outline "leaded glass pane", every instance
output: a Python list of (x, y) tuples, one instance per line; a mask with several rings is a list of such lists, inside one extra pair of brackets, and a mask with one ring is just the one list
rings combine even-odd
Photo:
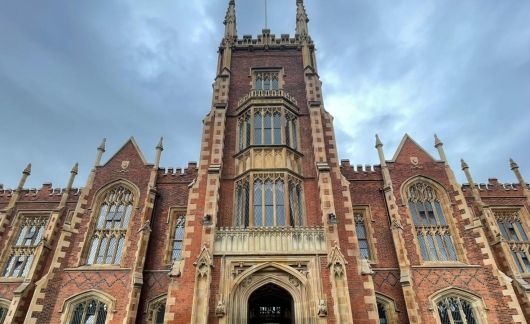
[(104, 263), (106, 250), (107, 246), (107, 241), (108, 241), (106, 237), (103, 237), (100, 241), (100, 245), (98, 251), (96, 263), (100, 264)]
[(93, 264), (95, 260), (95, 257), (99, 240), (97, 236), (94, 236), (92, 239), (90, 247), (89, 254), (87, 262), (89, 264)]
[(262, 123), (262, 119), (261, 112), (260, 114), (259, 112), (254, 115), (254, 144), (259, 145), (263, 144), (262, 143), (262, 127), (263, 127)]
[(426, 242), (428, 249), (428, 251), (430, 255), (432, 260), (437, 260), (437, 254), (438, 256), (434, 242), (433, 236), (428, 234), (426, 237)]
[(440, 261), (447, 261), (448, 259), (448, 254), (445, 246), (444, 241), (441, 235), (440, 234), (436, 234), (436, 243), (438, 247), (440, 253), (439, 258)]
[(517, 267), (520, 272), (524, 272), (524, 269), (518, 257), (516, 252), (512, 251), (512, 255), (514, 260)]
[(298, 204), (296, 208), (298, 217), (298, 222), (299, 226), (303, 226), (304, 223), (303, 218), (303, 202), (302, 189), (300, 185), (297, 185), (296, 187), (298, 199)]
[(28, 226), (23, 226), (20, 233), (16, 243), (16, 246), (22, 246), (24, 241), (25, 235), (26, 237), (26, 233), (28, 230)]
[(419, 218), (418, 214), (417, 213), (416, 204), (412, 202), (409, 202), (409, 209), (412, 215), (413, 220), (414, 224), (414, 225), (419, 226), (423, 225)]
[(527, 236), (522, 224), (520, 222), (516, 222), (517, 230), (518, 228), (520, 236), (520, 241), (528, 241), (528, 236)]
[(298, 141), (297, 126), (296, 121), (293, 120), (292, 123), (292, 135), (293, 133), (292, 140), (292, 147), (295, 149), (297, 149)]
[(262, 224), (262, 190), (263, 185), (261, 180), (258, 180), (254, 182), (254, 211), (253, 209), (254, 215), (254, 226), (258, 227), (263, 225)]
[(241, 151), (244, 147), (244, 131), (245, 123), (241, 122), (240, 121), (239, 128), (239, 134), (238, 138), (239, 144), (239, 148)]
[(272, 84), (271, 86), (272, 90), (278, 90), (279, 88), (279, 83), (277, 78), (273, 78), (272, 80)]
[(265, 216), (266, 221), (265, 226), (274, 226), (274, 210), (273, 189), (273, 184), (272, 180), (267, 180), (265, 183)]
[(125, 214), (123, 223), (122, 228), (124, 229), (128, 228), (129, 223), (133, 208), (132, 204), (131, 204), (129, 205), (128, 205), (125, 211)]
[(285, 121), (285, 137), (286, 145), (291, 146), (291, 142), (290, 129), (291, 122), (289, 119)]
[(448, 234), (447, 234), (444, 236), (445, 244), (449, 253), (449, 258), (451, 261), (455, 261), (457, 260), (456, 251), (452, 240), (450, 235)]
[(18, 257), (12, 256), (8, 258), (7, 265), (3, 273), (3, 276), (10, 276), (11, 272), (12, 269), (15, 261)]
[(264, 143), (265, 145), (269, 145), (272, 144), (272, 117), (270, 113), (266, 113), (264, 117)]
[(93, 299), (89, 299), (81, 302), (74, 307), (73, 314), (70, 321), (70, 324), (105, 324), (106, 318), (108, 311), (108, 306), (100, 301)]
[(0, 324), (3, 324), (5, 319), (7, 315), (8, 309), (3, 307), (0, 307)]
[(121, 261), (123, 250), (123, 246), (125, 239), (123, 236), (119, 238), (118, 244), (116, 252), (116, 255), (114, 263), (117, 264), (119, 264)]
[(114, 258), (115, 248), (117, 247), (116, 242), (116, 236), (115, 238), (114, 236), (110, 238), (108, 245), (107, 254), (106, 258), (105, 263), (110, 264), (114, 263), (113, 256)]
[(527, 254), (525, 252), (521, 251), (522, 252), (519, 252), (520, 257), (526, 269), (526, 272), (530, 272), (530, 260), (528, 258)]
[(501, 222), (502, 223), (497, 223), (499, 224), (499, 228), (502, 235), (504, 239), (509, 240), (510, 240), (509, 236), (506, 229), (505, 224)]
[(379, 319), (379, 323), (382, 324), (387, 324), (388, 322), (387, 313), (385, 308), (383, 304), (378, 302), (377, 304)]
[(80, 324), (82, 320), (84, 313), (84, 303), (79, 303), (74, 309), (74, 313), (72, 317), (71, 324)]
[(235, 225), (236, 227), (240, 227), (242, 223), (242, 218), (243, 210), (242, 205), (243, 207), (242, 194), (242, 189), (241, 184), (239, 184), (236, 189), (236, 218)]
[(437, 215), (438, 223), (438, 224), (443, 225), (447, 225), (446, 222), (445, 217), (440, 204), (438, 201), (435, 201), (434, 203)]
[(425, 237), (421, 234), (418, 235), (418, 240), (420, 248), (420, 251), (424, 260), (429, 261), (430, 259), (427, 249), (425, 241)]
[(284, 182), (281, 180), (277, 180), (275, 184), (275, 188), (276, 192), (275, 191), (276, 205), (276, 220), (277, 226), (286, 226), (285, 207)]
[(249, 189), (248, 182), (246, 182), (243, 187), (243, 210), (244, 224), (245, 228), (249, 226), (250, 224), (250, 215), (249, 196)]
[(471, 304), (467, 301), (459, 297), (447, 297), (438, 302), (437, 307), (439, 316), (442, 324), (476, 324), (476, 320), (474, 312)]
[(274, 132), (274, 144), (281, 144), (281, 114), (279, 113), (274, 113), (274, 126), (273, 124)]
[(22, 272), (22, 276), (24, 276), (24, 277), (28, 274), (32, 264), (34, 256), (32, 255), (30, 255), (25, 258), (25, 263), (24, 268)]

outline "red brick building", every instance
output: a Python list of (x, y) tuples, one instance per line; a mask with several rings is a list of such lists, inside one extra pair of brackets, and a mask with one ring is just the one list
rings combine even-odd
[(461, 163), (470, 184), (460, 185), (446, 159), (441, 141), (435, 138), (436, 158), (406, 135), (392, 159), (387, 161), (381, 140), (375, 139), (381, 165), (355, 166), (337, 156), (332, 117), (324, 108), (313, 43), (308, 31), (308, 20), (302, 0), (297, 0), (296, 36), (275, 36), (266, 29), (257, 38), (237, 36), (235, 2), (230, 0), (225, 22), (225, 34), (220, 47), (212, 105), (204, 120), (200, 160), (182, 169), (162, 169), (159, 164), (163, 141), (157, 145), (155, 162), (147, 162), (132, 138), (102, 165), (105, 142), (98, 148), (95, 163), (83, 189), (71, 188), (78, 166), (74, 167), (65, 189), (57, 189), (48, 184), (37, 190), (23, 188), (32, 166), (25, 169), (17, 189), (0, 189), (0, 323), (274, 323), (479, 323), (525, 323), (530, 316), (530, 239), (530, 190), (513, 160), (511, 166), (519, 183), (504, 185), (493, 179), (487, 184), (474, 183), (468, 165)]

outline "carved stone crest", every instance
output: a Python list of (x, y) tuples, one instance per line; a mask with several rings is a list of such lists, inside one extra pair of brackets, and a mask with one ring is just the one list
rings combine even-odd
[(418, 157), (415, 156), (411, 156), (410, 159), (411, 163), (415, 166), (416, 166), (419, 164), (419, 160)]
[(126, 160), (125, 160), (121, 162), (121, 169), (125, 171), (126, 170), (128, 169), (130, 165), (130, 161)]

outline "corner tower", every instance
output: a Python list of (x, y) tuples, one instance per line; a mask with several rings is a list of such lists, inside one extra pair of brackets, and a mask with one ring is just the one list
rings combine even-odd
[[(205, 118), (198, 178), (190, 190), (182, 260), (175, 264), (177, 275), (170, 284), (166, 321), (173, 323), (260, 323), (264, 321), (284, 323), (350, 323), (356, 320), (375, 323), (377, 316), (375, 296), (370, 290), (371, 278), (362, 268), (359, 255), (348, 187), (340, 172), (331, 117), (323, 107), (320, 81), (315, 62), (315, 48), (308, 29), (308, 17), (302, 0), (296, 0), (296, 33), (294, 37), (284, 34), (277, 36), (266, 28), (255, 38), (249, 35), (238, 38), (236, 24), (236, 3), (231, 0), (224, 20), (225, 32), (219, 50), (219, 58), (211, 110)], [(352, 313), (352, 303), (364, 306)]]

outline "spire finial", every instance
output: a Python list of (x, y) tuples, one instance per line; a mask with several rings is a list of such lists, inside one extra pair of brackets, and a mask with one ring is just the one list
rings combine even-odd
[(159, 150), (163, 150), (164, 149), (163, 144), (163, 137), (161, 137), (157, 146), (156, 147), (157, 151), (159, 148)]
[(31, 174), (32, 166), (32, 165), (30, 162), (23, 171), (23, 175), (24, 174), (28, 176)]
[(383, 145), (378, 135), (378, 134), (375, 135), (376, 139), (376, 146), (374, 147), (378, 148), (383, 146)]
[(101, 143), (99, 147), (98, 146), (98, 150), (99, 150), (103, 152), (105, 152), (106, 146), (106, 138), (103, 138)]
[(296, 32), (300, 37), (303, 41), (304, 40), (309, 36), (308, 25), (309, 19), (306, 12), (304, 5), (303, 0), (297, 0), (296, 2), (297, 6), (296, 25)]
[(71, 170), (71, 173), (77, 175), (79, 170), (79, 163), (75, 163), (75, 164)]
[(469, 167), (467, 163), (462, 159), (461, 160), (461, 166), (462, 170), (470, 169), (469, 168)]
[(443, 143), (439, 138), (436, 133), (435, 135), (434, 133), (435, 143), (435, 147), (438, 147), (439, 145), (443, 145)]
[(225, 35), (224, 37), (226, 41), (233, 42), (235, 38), (237, 38), (236, 20), (235, 1), (236, 0), (230, 0), (224, 22), (223, 22), (225, 26)]
[(31, 173), (32, 165), (30, 162), (23, 171), (22, 174), (22, 176), (17, 187), (17, 191), (19, 191), (20, 192), (23, 188), (28, 177)]
[(510, 159), (510, 166), (512, 170), (517, 169), (519, 168), (518, 164), (511, 158)]
[(100, 165), (101, 159), (106, 148), (106, 138), (103, 138), (103, 139), (100, 145), (97, 149), (98, 152), (97, 153), (96, 159), (94, 163), (94, 168)]

